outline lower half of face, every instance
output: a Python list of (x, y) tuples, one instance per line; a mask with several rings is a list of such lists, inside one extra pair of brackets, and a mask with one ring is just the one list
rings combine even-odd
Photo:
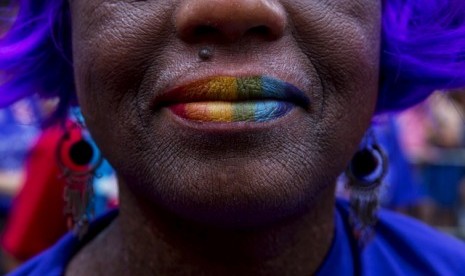
[[(135, 195), (184, 219), (226, 227), (241, 227), (262, 225), (295, 215), (311, 208), (323, 191), (332, 188), (338, 175), (342, 173), (369, 123), (375, 105), (378, 81), (379, 27), (379, 4), (368, 4), (374, 1), (336, 1), (319, 5), (311, 1), (275, 1), (285, 12), (287, 25), (279, 37), (271, 40), (261, 38), (262, 33), (250, 32), (234, 40), (216, 41), (215, 33), (200, 42), (187, 40), (181, 35), (172, 35), (170, 19), (177, 10), (153, 1), (140, 2), (147, 7), (130, 10), (135, 16), (128, 16), (128, 6), (108, 5), (89, 11), (90, 0), (73, 4), (74, 50), (78, 96), (88, 125), (97, 143), (124, 182)], [(212, 57), (207, 61), (199, 59), (198, 52), (206, 45), (214, 49)], [(100, 18), (99, 10), (104, 12), (105, 20), (92, 20), (92, 16)], [(360, 2), (366, 2), (370, 9), (359, 9)]]

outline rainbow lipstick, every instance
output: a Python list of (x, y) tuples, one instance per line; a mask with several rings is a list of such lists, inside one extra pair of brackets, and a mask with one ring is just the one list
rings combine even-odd
[(277, 79), (265, 76), (239, 77), (222, 76), (199, 80), (189, 84), (178, 87), (169, 92), (163, 97), (164, 103), (168, 105), (170, 110), (179, 117), (194, 121), (205, 122), (267, 122), (284, 116), (297, 106), (307, 107), (309, 103), (309, 99), (304, 93), (294, 86), (290, 84)]

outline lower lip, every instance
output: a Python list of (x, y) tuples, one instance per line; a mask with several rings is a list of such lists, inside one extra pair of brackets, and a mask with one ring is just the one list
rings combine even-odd
[(207, 102), (201, 102), (183, 103), (172, 105), (169, 108), (175, 115), (184, 119), (198, 122), (223, 123), (246, 122), (268, 122), (285, 116), (296, 106), (291, 103), (280, 101), (267, 100), (267, 101), (226, 102), (219, 101)]

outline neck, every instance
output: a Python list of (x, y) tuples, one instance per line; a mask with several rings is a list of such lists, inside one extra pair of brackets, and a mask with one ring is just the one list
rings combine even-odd
[(190, 224), (158, 211), (154, 213), (154, 208), (136, 198), (123, 184), (120, 193), (120, 214), (110, 227), (82, 250), (73, 260), (68, 268), (68, 274), (85, 274), (89, 271), (102, 271), (114, 275), (126, 275), (136, 271), (141, 275), (289, 275), (311, 275), (318, 269), (330, 247), (333, 235), (334, 221), (333, 217), (334, 203), (334, 189), (330, 187), (321, 193), (304, 214), (270, 226), (250, 230), (235, 230), (215, 229)]

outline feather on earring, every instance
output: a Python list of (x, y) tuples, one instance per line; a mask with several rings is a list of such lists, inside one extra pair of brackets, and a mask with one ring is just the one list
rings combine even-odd
[(66, 185), (64, 191), (64, 195), (66, 204), (64, 212), (67, 219), (68, 228), (72, 229), (75, 235), (81, 238), (87, 232), (88, 224), (93, 216), (93, 181), (95, 176), (95, 172), (102, 162), (103, 158), (95, 145), (89, 137), (85, 133), (83, 125), (75, 122), (67, 122), (64, 128), (65, 130), (58, 143), (56, 151), (56, 160), (64, 178), (66, 179)]
[(372, 129), (369, 129), (366, 134), (359, 149), (354, 155), (346, 171), (348, 179), (348, 184), (350, 191), (350, 222), (353, 228), (354, 234), (362, 247), (373, 236), (373, 228), (377, 220), (377, 211), (379, 207), (379, 189), (388, 170), (388, 161), (386, 155), (378, 143)]

